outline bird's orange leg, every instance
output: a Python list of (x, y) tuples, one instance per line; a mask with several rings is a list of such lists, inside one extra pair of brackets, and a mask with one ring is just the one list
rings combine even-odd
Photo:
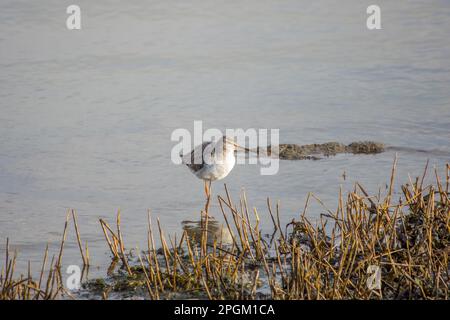
[(211, 186), (212, 182), (210, 179), (208, 182), (208, 197), (212, 196), (211, 195)]
[(206, 180), (204, 180), (204, 189), (206, 198), (208, 198), (209, 191), (208, 188), (208, 181)]
[(210, 205), (211, 189), (211, 180), (206, 180), (204, 181), (205, 185), (206, 202), (205, 207), (205, 214), (208, 215), (209, 205)]

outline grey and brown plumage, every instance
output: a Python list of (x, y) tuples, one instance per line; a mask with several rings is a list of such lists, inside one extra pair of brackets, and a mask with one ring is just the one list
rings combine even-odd
[(182, 156), (182, 161), (197, 178), (204, 180), (205, 186), (205, 192), (208, 200), (210, 196), (210, 188), (211, 182), (225, 178), (231, 171), (234, 167), (236, 162), (235, 155), (235, 150), (240, 149), (248, 150), (235, 143), (234, 139), (226, 136), (224, 136), (216, 141), (207, 141), (196, 147), (190, 152)]

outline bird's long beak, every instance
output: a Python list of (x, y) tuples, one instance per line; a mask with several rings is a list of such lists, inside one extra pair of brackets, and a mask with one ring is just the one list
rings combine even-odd
[(241, 146), (235, 143), (232, 144), (237, 148), (235, 149), (240, 149), (246, 151), (246, 152), (250, 152), (257, 153), (256, 151), (252, 150), (249, 149)]
[(231, 139), (226, 139), (227, 143), (231, 144), (231, 145), (235, 146), (236, 150), (241, 150), (251, 153), (259, 154), (258, 153), (256, 150), (252, 150), (241, 146), (235, 142)]

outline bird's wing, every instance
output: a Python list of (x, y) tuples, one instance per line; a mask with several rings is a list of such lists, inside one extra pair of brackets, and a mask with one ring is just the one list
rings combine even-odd
[(205, 164), (203, 154), (205, 150), (211, 143), (212, 142), (204, 142), (196, 147), (190, 152), (182, 156), (182, 162), (190, 168), (194, 172), (199, 170), (202, 169)]

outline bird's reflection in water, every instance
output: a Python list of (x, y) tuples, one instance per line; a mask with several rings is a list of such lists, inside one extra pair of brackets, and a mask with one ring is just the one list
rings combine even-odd
[(199, 221), (182, 221), (182, 226), (184, 231), (186, 231), (188, 237), (197, 244), (200, 244), (202, 236), (202, 232), (205, 231), (205, 226), (207, 230), (207, 244), (211, 246), (216, 242), (218, 244), (227, 245), (231, 245), (233, 240), (229, 230), (223, 223), (211, 218), (209, 218), (206, 224), (204, 219)]

